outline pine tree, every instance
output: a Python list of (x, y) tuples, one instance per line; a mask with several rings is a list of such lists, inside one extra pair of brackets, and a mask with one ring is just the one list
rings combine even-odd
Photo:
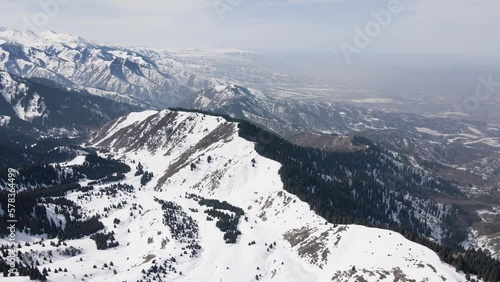
[(138, 176), (143, 174), (144, 173), (142, 164), (139, 162), (136, 168), (136, 171), (135, 176)]

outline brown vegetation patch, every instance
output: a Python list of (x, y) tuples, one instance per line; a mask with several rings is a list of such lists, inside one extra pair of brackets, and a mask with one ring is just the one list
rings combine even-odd
[(311, 228), (303, 227), (300, 229), (296, 229), (289, 231), (284, 234), (284, 239), (288, 241), (293, 247), (298, 246), (297, 250), (300, 257), (307, 258), (311, 261), (310, 262), (317, 265), (321, 268), (323, 264), (327, 261), (330, 250), (326, 247), (326, 242), (329, 236), (329, 230), (321, 233), (319, 236), (313, 236), (312, 234), (317, 231), (317, 228)]
[(406, 274), (398, 267), (394, 268), (392, 270), (394, 277), (394, 282), (418, 282), (414, 279), (411, 279), (407, 278)]

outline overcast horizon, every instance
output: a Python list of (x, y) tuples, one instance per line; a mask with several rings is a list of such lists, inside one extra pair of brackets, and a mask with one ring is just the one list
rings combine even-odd
[[(22, 30), (29, 26), (34, 26), (40, 30), (50, 30), (77, 35), (99, 43), (172, 48), (220, 47), (256, 50), (285, 50), (342, 52), (339, 46), (343, 43), (355, 46), (356, 27), (363, 30), (374, 18), (373, 12), (377, 13), (388, 10), (389, 1), (325, 0), (240, 0), (236, 1), (220, 0), (188, 0), (181, 2), (169, 0), (158, 3), (152, 0), (137, 1), (57, 0), (32, 1), (22, 0), (1, 0), (3, 8), (0, 12), (1, 25)], [(500, 40), (493, 35), (500, 24), (500, 18), (496, 16), (500, 3), (492, 0), (476, 1), (458, 0), (440, 0), (435, 3), (423, 0), (417, 1), (392, 0), (400, 6), (380, 28), (361, 51), (368, 53), (406, 54), (465, 56), (487, 56), (498, 57), (497, 52), (500, 48)], [(38, 18), (43, 24), (35, 24), (37, 15), (44, 12), (43, 3), (64, 3), (55, 8), (49, 5), (49, 18)]]

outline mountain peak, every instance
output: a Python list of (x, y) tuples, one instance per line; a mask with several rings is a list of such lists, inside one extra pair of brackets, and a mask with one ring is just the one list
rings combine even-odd
[(81, 37), (69, 34), (59, 33), (58, 33), (54, 31), (50, 30), (48, 31), (40, 32), (38, 35), (49, 42), (59, 43), (69, 45), (77, 45), (79, 46), (92, 44), (91, 42)]
[(86, 46), (93, 43), (81, 37), (69, 34), (58, 33), (52, 30), (37, 32), (29, 30), (20, 31), (15, 29), (6, 27), (4, 26), (0, 26), (0, 38), (6, 41), (13, 42), (27, 46), (32, 47), (37, 47), (46, 45), (57, 44), (64, 44), (73, 47), (82, 46)]
[[(262, 273), (261, 281), (352, 281), (356, 278), (363, 281), (388, 281), (400, 276), (408, 279), (437, 281), (441, 278), (453, 281), (464, 281), (463, 275), (441, 261), (438, 256), (429, 249), (409, 241), (395, 232), (355, 225), (334, 225), (317, 215), (308, 204), (286, 190), (279, 172), (284, 168), (283, 164), (259, 154), (256, 149), (254, 132), (243, 123), (204, 113), (167, 110), (133, 113), (110, 122), (97, 131), (90, 142), (96, 148), (106, 148), (116, 159), (125, 160), (130, 167), (140, 164), (154, 176), (138, 192), (136, 198), (144, 204), (151, 203), (148, 215), (157, 214), (160, 210), (149, 198), (175, 199), (167, 206), (175, 206), (175, 210), (184, 210), (193, 217), (192, 226), (202, 234), (199, 246), (203, 250), (198, 258), (196, 253), (185, 266), (200, 261), (198, 265), (183, 272), (187, 273), (183, 281), (204, 281), (207, 267), (214, 267), (213, 260), (226, 271), (220, 274), (214, 274), (212, 281), (217, 281), (227, 278), (230, 282), (242, 277), (253, 277), (256, 269)], [(206, 203), (217, 209), (223, 205), (238, 218), (244, 214), (241, 221), (236, 220), (233, 231), (225, 229), (223, 234), (213, 227), (213, 219), (208, 215), (215, 212)], [(141, 217), (138, 221), (148, 230), (165, 227), (151, 224)], [(166, 246), (169, 250), (180, 249), (175, 240), (169, 240)], [(130, 172), (129, 183), (136, 183), (139, 177)], [(234, 250), (244, 259), (234, 260)], [(130, 226), (138, 226), (133, 221)]]

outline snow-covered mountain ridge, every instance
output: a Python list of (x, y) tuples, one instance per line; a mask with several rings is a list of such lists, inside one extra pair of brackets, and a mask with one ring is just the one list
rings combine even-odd
[[(238, 226), (241, 232), (235, 245), (226, 245), (216, 234), (208, 235), (213, 239), (205, 241), (202, 234), (200, 258), (193, 259), (198, 266), (184, 273), (186, 281), (254, 281), (256, 275), (263, 281), (331, 281), (353, 281), (362, 277), (368, 281), (391, 281), (405, 277), (409, 279), (436, 281), (446, 278), (450, 281), (460, 281), (464, 278), (442, 262), (432, 251), (408, 241), (395, 232), (352, 225), (336, 225), (328, 224), (295, 196), (284, 191), (278, 172), (280, 164), (260, 156), (254, 151), (254, 144), (238, 136), (236, 123), (227, 121), (223, 118), (194, 113), (162, 111), (150, 111), (141, 113), (135, 113), (111, 123), (97, 133), (91, 142), (93, 146), (111, 149), (115, 157), (141, 164), (156, 176), (145, 186), (143, 194), (151, 193), (162, 199), (170, 199), (180, 205), (184, 211), (203, 210), (198, 204), (190, 199), (183, 199), (186, 193), (209, 199), (224, 201), (243, 209), (248, 220), (242, 220)], [(205, 217), (196, 213), (192, 216), (198, 224), (199, 234), (209, 233), (210, 227)], [(277, 242), (277, 246), (269, 249), (270, 242)], [(247, 244), (256, 241), (255, 246)], [(137, 198), (144, 199), (145, 195)]]
[(0, 33), (0, 67), (14, 74), (25, 77), (38, 77), (53, 80), (69, 86), (76, 85), (125, 94), (135, 98), (140, 98), (144, 101), (164, 106), (175, 101), (183, 100), (184, 87), (168, 74), (159, 70), (156, 64), (140, 54), (126, 49), (115, 49), (93, 43), (75, 36), (58, 34), (51, 32), (36, 33), (30, 32), (21, 32), (9, 29), (3, 29)]
[[(323, 145), (322, 138), (341, 138), (350, 143), (354, 134), (367, 137), (398, 153), (407, 154), (413, 157), (414, 168), (432, 172), (425, 164), (445, 166), (432, 176), (437, 179), (444, 177), (452, 181), (460, 180), (462, 192), (468, 194), (487, 189), (496, 190), (498, 176), (495, 169), (498, 157), (500, 132), (497, 127), (479, 123), (441, 119), (430, 119), (410, 114), (398, 114), (364, 109), (332, 102), (301, 100), (273, 96), (259, 88), (257, 84), (284, 84), (291, 88), (288, 78), (271, 74), (255, 64), (258, 54), (236, 50), (168, 50), (100, 45), (75, 36), (58, 34), (53, 32), (33, 33), (24, 33), (0, 27), (0, 69), (4, 69), (15, 76), (27, 78), (43, 78), (53, 80), (68, 94), (74, 94), (73, 89), (83, 89), (95, 95), (146, 108), (163, 108), (167, 106), (177, 106), (200, 109), (250, 120), (286, 137), (292, 137), (295, 133), (312, 132), (321, 136), (320, 141), (306, 143), (310, 146)], [(40, 124), (47, 128), (80, 122), (79, 111), (88, 109), (87, 116), (92, 126), (120, 115), (112, 112), (121, 107), (105, 106), (95, 100), (87, 106), (86, 101), (93, 98), (88, 96), (68, 104), (58, 103), (63, 99), (53, 99), (50, 105), (46, 96), (38, 90), (24, 95), (22, 89), (4, 79), (0, 84), (6, 84), (8, 97), (0, 100), (2, 109), (0, 123), (1, 127), (12, 126), (19, 120), (29, 124)], [(366, 168), (375, 181), (388, 174), (393, 174), (394, 170)], [(439, 214), (425, 213), (421, 218), (433, 223), (440, 222)], [(419, 201), (415, 201), (416, 210), (409, 209), (409, 217), (420, 217)], [(434, 240), (439, 240), (442, 229), (431, 225)], [(397, 221), (406, 214), (390, 211)], [(312, 191), (317, 191), (315, 185), (303, 185)], [(356, 172), (342, 167), (346, 174)], [(57, 110), (61, 105), (64, 111)], [(492, 199), (492, 206), (497, 204)]]
[[(41, 32), (37, 33), (29, 31), (23, 32), (7, 28), (0, 28), (0, 68), (20, 76), (29, 78), (36, 77), (50, 79), (66, 85), (90, 88), (96, 91), (104, 91), (124, 94), (148, 104), (152, 107), (163, 108), (169, 106), (177, 106), (191, 99), (193, 93), (202, 89), (228, 83), (224, 78), (212, 73), (214, 67), (186, 60), (182, 55), (175, 51), (107, 46), (95, 43), (77, 36), (56, 33), (52, 31)], [(199, 52), (215, 56), (225, 57), (230, 60), (255, 56), (252, 52), (230, 50), (191, 50), (187, 54)]]
[[(465, 276), (440, 260), (437, 254), (429, 249), (408, 240), (396, 232), (356, 225), (331, 224), (313, 212), (310, 205), (284, 190), (279, 173), (281, 164), (257, 154), (254, 143), (238, 136), (238, 123), (224, 118), (200, 113), (164, 110), (134, 113), (110, 122), (94, 134), (89, 145), (101, 150), (100, 156), (121, 160), (134, 169), (124, 175), (123, 179), (110, 182), (80, 180), (81, 188), (70, 190), (62, 197), (43, 197), (37, 205), (46, 209), (47, 217), (66, 230), (69, 220), (90, 220), (96, 216), (103, 225), (97, 232), (98, 236), (90, 234), (75, 240), (68, 234), (62, 244), (56, 239), (45, 239), (42, 245), (37, 235), (29, 236), (18, 233), (23, 260), (27, 264), (40, 264), (37, 269), (51, 269), (45, 272), (49, 281), (132, 281), (154, 279), (161, 281), (412, 281), (465, 281)], [(84, 165), (88, 157), (78, 156), (75, 160), (60, 165), (66, 167)], [(11, 281), (25, 281), (23, 277)], [(70, 214), (63, 216), (64, 209)]]

